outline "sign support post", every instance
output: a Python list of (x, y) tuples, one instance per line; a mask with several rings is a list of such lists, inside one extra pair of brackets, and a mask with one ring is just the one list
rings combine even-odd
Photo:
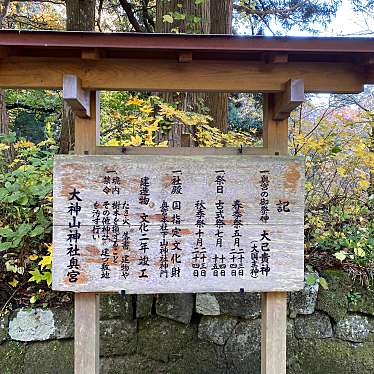
[[(286, 374), (286, 341), (287, 319), (287, 292), (271, 292), (262, 294), (262, 304), (261, 313), (262, 317), (261, 334), (261, 374)], [(278, 121), (273, 119), (277, 102), (277, 98), (275, 94), (264, 94), (264, 128), (263, 137), (264, 147), (269, 155), (288, 155), (288, 118)]]
[[(75, 315), (74, 358), (74, 374), (99, 374), (99, 295), (95, 293), (75, 293)], [(75, 116), (75, 154), (95, 154), (97, 139), (97, 128), (99, 120), (99, 102), (98, 95), (94, 90), (90, 94), (90, 118), (84, 118)]]

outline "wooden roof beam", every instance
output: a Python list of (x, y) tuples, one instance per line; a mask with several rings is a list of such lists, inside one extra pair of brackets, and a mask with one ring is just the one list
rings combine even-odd
[(69, 74), (63, 75), (63, 98), (70, 106), (75, 115), (81, 118), (89, 118), (91, 114), (90, 111), (90, 91), (82, 89), (82, 84), (80, 78), (75, 75)]
[(286, 84), (284, 92), (277, 94), (273, 119), (277, 121), (287, 119), (292, 111), (296, 109), (305, 99), (304, 88), (304, 81), (301, 79), (290, 79)]
[(265, 53), (263, 57), (266, 63), (277, 64), (289, 63), (288, 62), (288, 53)]
[(0, 46), (0, 60), (7, 58), (9, 55), (9, 48), (5, 46)]
[(80, 59), (62, 59), (22, 57), (9, 57), (0, 63), (0, 88), (23, 88), (62, 89), (64, 74), (73, 74), (81, 78), (83, 89), (92, 90), (167, 91), (184, 91), (205, 92), (209, 91), (226, 92), (267, 92), (274, 93), (283, 91), (285, 82), (291, 78), (305, 80), (305, 92), (317, 93), (321, 92), (342, 93), (361, 92), (368, 79), (368, 70), (354, 64), (336, 63), (299, 63), (291, 62), (284, 64), (266, 64), (258, 62), (236, 61), (193, 60), (189, 63), (179, 63), (173, 60), (133, 59), (102, 59), (95, 61), (88, 61)]
[(192, 62), (193, 56), (191, 51), (183, 51), (178, 54), (178, 59), (179, 63), (187, 63)]
[(81, 58), (84, 60), (98, 60), (104, 57), (104, 51), (103, 51), (98, 48), (83, 48), (81, 52)]

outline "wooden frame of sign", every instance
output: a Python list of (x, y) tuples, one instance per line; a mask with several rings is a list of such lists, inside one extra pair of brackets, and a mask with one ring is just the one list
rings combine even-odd
[[(246, 157), (250, 155), (282, 156), (288, 154), (288, 118), (291, 111), (304, 100), (304, 83), (306, 92), (354, 93), (362, 91), (364, 84), (372, 84), (374, 80), (373, 56), (374, 52), (374, 40), (362, 38), (248, 38), (218, 35), (210, 36), (177, 35), (117, 34), (52, 32), (34, 32), (1, 30), (0, 38), (0, 88), (21, 88), (64, 89), (64, 97), (75, 112), (75, 154), (80, 155), (121, 155), (125, 159), (126, 155), (215, 156)], [(172, 91), (263, 92), (265, 97), (263, 147), (238, 150), (233, 148), (211, 149), (185, 148), (135, 148), (103, 147), (98, 144), (98, 90)], [(262, 327), (261, 350), (262, 374), (286, 374), (286, 335), (287, 289), (301, 287), (301, 274), (291, 287), (275, 288), (276, 292), (264, 292), (262, 298)], [(99, 315), (98, 292), (76, 292), (75, 297), (75, 374), (99, 374)], [(179, 146), (189, 147), (189, 137), (183, 135)]]
[[(278, 94), (265, 94), (264, 101), (264, 122), (263, 147), (259, 148), (229, 149), (207, 149), (185, 148), (162, 149), (148, 148), (127, 148), (125, 154), (134, 155), (162, 155), (188, 157), (208, 155), (207, 157), (229, 155), (239, 158), (259, 155), (280, 156), (288, 154), (288, 118), (290, 111), (304, 100), (303, 80), (290, 80), (284, 84), (284, 91)], [(289, 269), (293, 274), (286, 272), (283, 280), (290, 276), (291, 282), (280, 282), (278, 286), (273, 286), (272, 292), (264, 292), (262, 298), (262, 328), (261, 351), (261, 365), (263, 374), (286, 374), (286, 332), (287, 310), (287, 291), (300, 289), (303, 285), (303, 257), (299, 255), (303, 248), (303, 238), (298, 238), (295, 242), (291, 238), (290, 248), (299, 254)], [(91, 292), (75, 292), (75, 374), (99, 373), (99, 293)], [(65, 77), (64, 82), (70, 82), (64, 88), (64, 97), (68, 97), (73, 108), (78, 108), (75, 123), (75, 154), (92, 155), (98, 154), (105, 155), (123, 155), (124, 150), (113, 147), (100, 147), (98, 143), (99, 131), (98, 127), (99, 119), (99, 96), (94, 92), (90, 93), (89, 108), (84, 109), (84, 101), (79, 97), (87, 97), (87, 92), (83, 93), (78, 87), (73, 86), (80, 83), (76, 76)], [(298, 213), (297, 218), (302, 226), (303, 207), (301, 202), (302, 196), (301, 190), (302, 178), (297, 178), (293, 175), (292, 189), (294, 194), (297, 189), (298, 199), (295, 205)], [(65, 169), (65, 179), (73, 169), (84, 174), (82, 167), (73, 162), (66, 168), (69, 163), (69, 157), (60, 166), (59, 173)], [(56, 201), (64, 195), (64, 176), (58, 175), (55, 184)], [(61, 282), (61, 272), (54, 271), (56, 289), (70, 289), (66, 284), (66, 278), (58, 285), (58, 277)], [(247, 291), (261, 290), (255, 286), (251, 288), (248, 282), (243, 282), (241, 289)], [(293, 169), (292, 173), (300, 176), (300, 164), (294, 163), (297, 167)], [(56, 209), (62, 213), (63, 200), (57, 202)], [(68, 91), (72, 86), (77, 94), (75, 103), (72, 93)], [(233, 285), (239, 293), (239, 282)], [(56, 227), (63, 226), (63, 222), (56, 222)], [(55, 241), (59, 241), (61, 237), (55, 235)], [(58, 218), (63, 220), (63, 213)], [(218, 291), (213, 287), (210, 291)], [(131, 292), (136, 292), (136, 286)], [(55, 257), (55, 270), (57, 262)], [(74, 178), (69, 178), (72, 183)], [(91, 113), (90, 117), (85, 113)], [(225, 290), (234, 291), (230, 288)]]

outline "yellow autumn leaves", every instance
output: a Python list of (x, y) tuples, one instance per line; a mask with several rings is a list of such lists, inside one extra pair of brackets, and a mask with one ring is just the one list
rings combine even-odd
[(164, 147), (168, 145), (167, 135), (172, 126), (182, 125), (191, 128), (187, 131), (192, 134), (192, 139), (197, 146), (206, 147), (218, 147), (231, 146), (250, 145), (256, 143), (255, 130), (251, 133), (243, 133), (231, 131), (225, 133), (216, 128), (210, 126), (212, 119), (210, 116), (203, 114), (181, 110), (167, 103), (162, 102), (158, 97), (154, 96), (144, 99), (132, 95), (125, 103), (126, 110), (121, 114), (118, 109), (110, 119), (116, 123), (112, 126), (114, 136), (105, 141), (105, 145), (112, 146), (141, 146)]

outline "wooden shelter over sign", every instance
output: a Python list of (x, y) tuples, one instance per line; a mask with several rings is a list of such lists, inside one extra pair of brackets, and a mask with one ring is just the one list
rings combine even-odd
[[(302, 288), (303, 214), (303, 166), (300, 160), (287, 158), (288, 152), (288, 119), (290, 114), (304, 99), (304, 92), (354, 93), (362, 91), (365, 84), (374, 84), (374, 38), (249, 37), (220, 35), (178, 35), (75, 32), (40, 32), (0, 30), (0, 88), (62, 89), (64, 99), (75, 113), (75, 154), (82, 156), (57, 158), (55, 168), (53, 288), (75, 291), (75, 374), (99, 374), (99, 292), (122, 290), (129, 292), (262, 291), (261, 374), (286, 374), (287, 291)], [(226, 92), (261, 92), (264, 96), (263, 147), (202, 149), (196, 148), (129, 148), (100, 146), (97, 141), (100, 137), (99, 90)], [(183, 193), (172, 193), (173, 187)]]
[(303, 250), (304, 227), (303, 166), (302, 160), (276, 156), (175, 156), (128, 156), (125, 164), (122, 156), (60, 156), (55, 159), (54, 180), (54, 248), (53, 289), (80, 292), (125, 291), (129, 293), (226, 292), (253, 291), (290, 291), (302, 288), (304, 279)]

